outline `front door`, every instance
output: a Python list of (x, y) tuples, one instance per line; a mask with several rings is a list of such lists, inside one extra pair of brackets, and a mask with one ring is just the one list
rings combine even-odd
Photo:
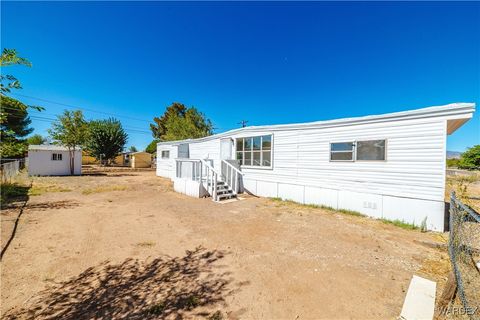
[(226, 139), (221, 139), (220, 144), (221, 142), (220, 151), (220, 158), (223, 160), (228, 160), (232, 159), (233, 141), (232, 139), (228, 138)]

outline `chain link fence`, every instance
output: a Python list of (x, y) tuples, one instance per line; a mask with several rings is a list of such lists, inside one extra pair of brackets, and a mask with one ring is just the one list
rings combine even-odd
[(455, 193), (452, 191), (450, 202), (450, 224), (449, 253), (457, 286), (458, 294), (463, 306), (462, 312), (471, 319), (480, 320), (480, 222), (480, 215), (472, 209), (457, 199)]

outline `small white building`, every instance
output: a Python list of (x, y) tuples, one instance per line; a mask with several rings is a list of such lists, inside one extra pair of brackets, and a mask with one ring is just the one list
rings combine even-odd
[[(28, 175), (37, 176), (71, 175), (70, 164), (70, 154), (67, 148), (59, 145), (30, 145), (28, 149)], [(82, 149), (77, 149), (74, 154), (74, 175), (81, 175), (82, 157)]]
[(243, 191), (266, 197), (276, 197), (306, 204), (312, 204), (356, 211), (372, 217), (393, 220), (397, 219), (418, 225), (425, 219), (428, 229), (443, 231), (445, 215), (444, 208), (446, 165), (446, 136), (451, 134), (471, 118), (475, 110), (475, 103), (457, 103), (448, 105), (380, 115), (295, 124), (256, 126), (242, 128), (198, 139), (157, 143), (157, 175), (172, 178), (175, 190), (193, 196), (211, 196), (216, 201), (232, 197)]

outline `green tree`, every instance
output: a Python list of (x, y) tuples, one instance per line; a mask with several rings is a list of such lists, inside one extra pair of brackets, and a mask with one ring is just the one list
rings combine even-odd
[[(9, 49), (5, 48), (0, 56), (0, 66), (3, 67), (14, 65), (22, 65), (26, 66), (31, 67), (31, 63), (26, 59), (18, 56), (15, 49)], [(11, 91), (11, 89), (22, 89), (21, 85), (17, 78), (16, 79), (13, 75), (7, 74), (4, 75), (3, 72), (0, 76), (0, 91), (2, 95)]]
[(452, 159), (447, 159), (446, 161), (447, 167), (451, 168), (454, 167), (458, 167), (458, 166), (460, 159), (454, 158), (450, 158)]
[(131, 146), (129, 149), (130, 152), (137, 152), (138, 151), (136, 147), (135, 146)]
[(0, 76), (0, 138), (2, 142), (0, 145), (0, 157), (16, 157), (23, 156), (27, 149), (27, 144), (24, 137), (32, 132), (33, 129), (29, 128), (31, 121), (28, 116), (28, 109), (32, 108), (38, 111), (44, 110), (43, 108), (34, 106), (28, 106), (18, 100), (5, 96), (13, 89), (21, 89), (20, 82), (12, 75), (8, 74), (4, 74), (3, 69), (5, 67), (15, 65), (22, 65), (30, 67), (31, 63), (26, 59), (18, 56), (14, 49), (4, 49), (0, 57), (0, 65), (2, 68), (2, 72)]
[(165, 112), (160, 118), (156, 117), (153, 119), (155, 123), (150, 125), (152, 132), (154, 138), (163, 141), (181, 140), (191, 138), (201, 138), (212, 134), (212, 123), (204, 114), (200, 112), (194, 107), (187, 107), (179, 102), (175, 102), (167, 108)]
[(89, 136), (87, 140), (86, 147), (89, 154), (97, 159), (107, 164), (123, 151), (125, 144), (127, 143), (128, 137), (119, 120), (112, 118), (104, 120), (97, 120), (89, 122)]
[(157, 149), (157, 143), (160, 141), (156, 140), (154, 140), (146, 147), (145, 152), (147, 152), (152, 154), (156, 153)]
[(88, 125), (84, 118), (82, 111), (78, 110), (74, 111), (65, 110), (61, 115), (57, 116), (57, 120), (52, 124), (52, 128), (48, 130), (51, 137), (56, 143), (60, 144), (68, 149), (69, 153), (70, 167), (70, 171), (73, 176), (74, 172), (74, 155), (76, 150), (85, 144), (88, 137)]
[(464, 169), (473, 169), (480, 168), (480, 145), (476, 145), (468, 149), (461, 155), (460, 160), (458, 164), (458, 167)]
[(27, 138), (27, 144), (30, 145), (40, 145), (45, 143), (46, 141), (46, 139), (42, 136), (40, 134), (36, 134), (32, 136)]
[(0, 110), (1, 114), (0, 125), (0, 137), (2, 142), (0, 148), (1, 157), (18, 157), (23, 155), (27, 149), (27, 145), (24, 137), (30, 134), (34, 129), (29, 127), (31, 121), (28, 115), (27, 106), (15, 99), (0, 94)]

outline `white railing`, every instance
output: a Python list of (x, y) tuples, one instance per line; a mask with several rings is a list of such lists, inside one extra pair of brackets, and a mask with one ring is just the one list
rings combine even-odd
[(199, 159), (177, 158), (179, 159), (175, 159), (176, 163), (176, 178), (180, 178), (189, 179), (197, 181), (199, 181), (201, 176), (199, 167), (201, 167), (201, 163)]
[(207, 160), (201, 160), (202, 165), (201, 166), (201, 173), (204, 174), (205, 180), (201, 179), (203, 184), (205, 182), (204, 186), (212, 197), (213, 200), (216, 201), (218, 200), (217, 193), (217, 183), (220, 176), (218, 172), (215, 170), (211, 164), (210, 160), (205, 159)]
[(199, 159), (179, 158), (175, 159), (176, 163), (176, 178), (179, 178), (191, 180), (199, 182), (207, 191), (212, 197), (214, 201), (218, 200), (217, 197), (217, 183), (220, 176), (218, 172), (213, 168), (213, 160), (209, 159)]
[(222, 177), (224, 181), (231, 189), (235, 195), (239, 193), (240, 187), (240, 179), (244, 174), (244, 173), (240, 171), (240, 170), (227, 160), (222, 160), (221, 163), (221, 171)]

